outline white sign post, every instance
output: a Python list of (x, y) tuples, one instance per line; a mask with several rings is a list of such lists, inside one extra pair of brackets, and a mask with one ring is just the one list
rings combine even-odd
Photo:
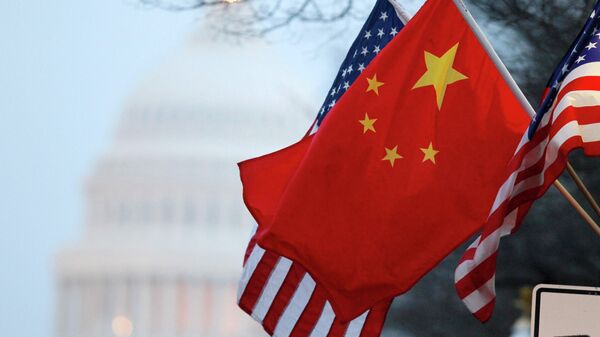
[(554, 285), (540, 284), (534, 288), (533, 293), (531, 337), (600, 337), (600, 288), (559, 285)]

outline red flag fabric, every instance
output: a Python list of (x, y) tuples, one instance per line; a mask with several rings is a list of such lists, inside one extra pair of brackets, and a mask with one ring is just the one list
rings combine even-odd
[(452, 0), (428, 1), (404, 29), (364, 71), (327, 117), (316, 134), (285, 150), (240, 164), (245, 202), (259, 224), (256, 237), (260, 245), (301, 264), (323, 289), (337, 316), (343, 321), (349, 321), (376, 304), (405, 292), (449, 253), (482, 226), (499, 187), (505, 179), (506, 166), (528, 123), (527, 115)]

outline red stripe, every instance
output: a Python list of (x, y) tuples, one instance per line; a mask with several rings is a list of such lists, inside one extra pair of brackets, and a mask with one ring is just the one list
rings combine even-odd
[(258, 264), (247, 285), (242, 295), (238, 304), (242, 310), (251, 315), (254, 307), (271, 273), (279, 258), (277, 254), (267, 251), (266, 251)]
[(574, 121), (578, 123), (579, 125), (592, 124), (600, 122), (600, 106), (584, 107), (580, 107), (568, 106), (561, 114), (553, 123), (550, 133), (551, 138), (555, 136), (565, 125)]
[(460, 298), (463, 299), (478, 289), (490, 280), (494, 276), (495, 272), (497, 254), (497, 250), (486, 259), (480, 263), (462, 279), (455, 283), (456, 290)]
[(523, 169), (518, 175), (516, 179), (514, 185), (517, 185), (523, 181), (540, 174), (543, 170), (545, 166), (547, 150), (547, 146), (544, 146), (541, 157), (538, 160), (538, 161), (532, 164), (528, 167)]
[(525, 143), (513, 157), (507, 166), (507, 171), (509, 173), (506, 177), (507, 179), (514, 172), (518, 171), (521, 167), (526, 156), (533, 150), (541, 143), (545, 141), (549, 131), (549, 127), (548, 125), (544, 127), (537, 130), (532, 139)]
[(328, 334), (327, 337), (342, 337), (345, 335), (349, 322), (344, 323), (336, 317), (333, 322)]
[(586, 156), (600, 156), (600, 141), (596, 142), (590, 142), (586, 143), (584, 148), (584, 152)]
[(553, 183), (560, 175), (565, 168), (567, 156), (564, 156), (573, 149), (582, 145), (581, 139), (579, 136), (575, 136), (564, 142), (559, 151), (559, 155), (555, 161), (548, 167), (543, 177), (543, 184), (537, 187), (529, 189), (521, 193), (509, 201), (509, 209), (513, 210), (523, 204), (537, 199), (542, 196)]
[(564, 110), (562, 114), (559, 116), (554, 124), (560, 125), (554, 128), (552, 135), (556, 134), (560, 129), (564, 125), (573, 121), (577, 121), (578, 125), (583, 125), (600, 123), (600, 106), (577, 107), (571, 106)]
[(487, 304), (482, 308), (480, 310), (473, 314), (477, 319), (484, 323), (488, 321), (491, 318), (496, 300), (495, 298)]
[(264, 329), (271, 335), (272, 335), (277, 323), (294, 294), (300, 281), (305, 274), (304, 269), (297, 263), (293, 263), (269, 310), (263, 322)]
[(511, 232), (511, 234), (515, 233), (520, 227), (523, 222), (524, 219), (527, 214), (533, 203), (534, 202), (530, 201), (519, 206), (517, 213), (517, 217), (515, 226)]
[(321, 287), (317, 285), (314, 290), (308, 303), (291, 333), (289, 337), (305, 337), (310, 335), (323, 310), (324, 306), (326, 302), (325, 293)]
[[(473, 260), (478, 246), (480, 245), (478, 243), (477, 247), (469, 248), (466, 250), (461, 259), (459, 262), (459, 266), (462, 262), (469, 260)], [(480, 237), (481, 239), (481, 236)]]
[(381, 333), (389, 308), (392, 302), (391, 300), (386, 300), (374, 306), (370, 311), (363, 326), (362, 330), (359, 337), (378, 337)]
[(486, 223), (483, 228), (483, 230), (481, 234), (480, 243), (476, 249), (479, 249), (480, 244), (492, 234), (499, 228), (504, 224), (505, 218), (510, 212), (507, 207), (508, 207), (508, 203), (510, 199), (509, 199), (501, 204), (500, 205), (495, 212), (490, 215)]
[[(523, 147), (515, 157), (511, 163), (511, 168), (514, 172), (521, 169), (524, 160), (536, 150), (543, 153), (537, 157), (542, 157), (535, 163), (530, 163), (528, 167), (523, 168), (515, 180), (515, 185), (521, 181), (541, 171), (540, 167), (535, 165), (540, 163), (540, 160), (544, 160), (546, 151), (548, 138), (551, 131), (551, 126), (550, 124), (536, 132), (533, 139)], [(542, 147), (538, 147), (543, 143), (547, 144)]]
[(256, 245), (256, 235), (253, 235), (249, 242), (245, 252), (243, 263), (244, 268), (245, 266), (247, 261), (252, 251)]
[(572, 81), (559, 91), (555, 100), (557, 103), (564, 98), (564, 96), (573, 91), (586, 90), (596, 91), (600, 91), (600, 77), (594, 76), (584, 76)]

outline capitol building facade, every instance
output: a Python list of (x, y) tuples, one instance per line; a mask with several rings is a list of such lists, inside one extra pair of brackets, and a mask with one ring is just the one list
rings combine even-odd
[(309, 126), (320, 98), (308, 97), (306, 87), (272, 48), (258, 39), (238, 45), (212, 39), (203, 32), (194, 36), (177, 54), (148, 77), (134, 92), (124, 108), (113, 141), (108, 150), (98, 161), (85, 185), (85, 228), (81, 239), (64, 247), (56, 257), (56, 337), (248, 337), (265, 335), (259, 326), (237, 308), (235, 295), (246, 246), (253, 223), (242, 202), (237, 162), (284, 147), (299, 139)]

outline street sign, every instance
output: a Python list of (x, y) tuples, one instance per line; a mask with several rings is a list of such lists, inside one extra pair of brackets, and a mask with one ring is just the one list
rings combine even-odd
[(600, 288), (560, 285), (556, 285), (540, 284), (534, 288), (533, 294), (532, 321), (531, 332), (533, 337), (600, 337)]

